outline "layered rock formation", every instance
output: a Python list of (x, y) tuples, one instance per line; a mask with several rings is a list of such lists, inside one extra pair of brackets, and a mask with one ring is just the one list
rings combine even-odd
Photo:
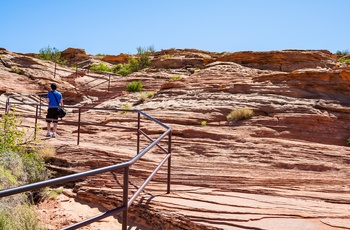
[[(53, 78), (54, 64), (1, 49), (0, 77), (2, 82), (0, 102), (3, 106), (9, 93), (24, 93), (35, 94), (47, 91), (50, 82), (57, 82), (69, 105), (89, 105), (98, 108), (123, 108), (127, 105), (132, 109), (139, 109), (171, 127), (173, 131), (172, 148), (171, 194), (166, 194), (166, 168), (162, 169), (134, 204), (129, 213), (131, 220), (151, 229), (350, 229), (350, 168), (350, 153), (347, 141), (350, 135), (349, 83), (350, 71), (345, 68), (335, 68), (337, 58), (327, 51), (307, 51), (296, 50), (261, 52), (216, 53), (194, 50), (172, 50), (158, 51), (152, 58), (151, 68), (131, 74), (127, 77), (113, 76), (109, 92), (103, 76), (97, 73), (75, 72), (71, 69), (59, 66)], [(60, 123), (57, 139), (44, 142), (56, 146), (57, 154), (48, 166), (57, 172), (57, 176), (124, 162), (135, 155), (136, 135), (121, 129), (90, 125), (81, 128), (80, 146), (76, 146), (77, 114), (72, 108), (64, 121)], [(89, 178), (69, 185), (73, 189), (75, 197), (98, 203), (109, 208), (114, 207), (121, 202), (121, 174), (114, 173)], [(141, 185), (147, 174), (153, 171), (163, 153), (155, 149), (131, 169), (130, 190)], [(88, 110), (82, 114), (82, 120), (98, 122), (102, 124), (129, 124), (132, 119), (128, 114)], [(141, 94), (125, 92), (125, 86), (134, 79), (143, 82), (145, 92), (155, 92), (154, 96), (144, 101), (140, 101)], [(236, 108), (251, 108), (255, 115), (250, 119), (229, 123), (225, 117)], [(151, 122), (145, 121), (143, 129), (156, 137), (159, 132)], [(18, 108), (24, 114), (33, 113), (34, 108)], [(44, 130), (45, 123), (42, 119), (40, 124)], [(13, 65), (20, 70), (20, 74), (15, 71)]]

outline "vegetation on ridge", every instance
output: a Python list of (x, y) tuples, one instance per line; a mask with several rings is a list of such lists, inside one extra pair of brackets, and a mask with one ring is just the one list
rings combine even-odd
[[(26, 144), (24, 139), (26, 134), (25, 130), (18, 129), (21, 123), (12, 111), (8, 113), (3, 115), (0, 120), (0, 189), (5, 189), (36, 182), (48, 179), (49, 173), (45, 166), (45, 163), (42, 157), (37, 153), (35, 149)], [(25, 194), (19, 194), (5, 197), (0, 200), (0, 229), (18, 230), (21, 229), (43, 229), (40, 225), (36, 214), (30, 204), (39, 200), (42, 195), (40, 191), (33, 191)]]
[(39, 50), (39, 54), (37, 55), (35, 55), (35, 57), (43, 60), (48, 60), (53, 61), (60, 64), (65, 65), (67, 61), (63, 60), (61, 57), (61, 53), (58, 49), (54, 47), (52, 48), (49, 46), (46, 47)]

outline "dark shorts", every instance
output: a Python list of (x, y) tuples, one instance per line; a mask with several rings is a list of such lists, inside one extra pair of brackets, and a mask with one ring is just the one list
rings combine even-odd
[(57, 123), (58, 121), (58, 111), (57, 113), (58, 109), (56, 108), (49, 108), (47, 112), (46, 118), (46, 122), (50, 122), (48, 123), (52, 122)]

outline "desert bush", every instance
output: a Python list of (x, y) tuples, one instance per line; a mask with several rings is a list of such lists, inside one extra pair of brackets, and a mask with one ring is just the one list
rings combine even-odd
[(176, 76), (171, 77), (169, 81), (177, 81), (182, 79), (182, 77), (178, 75)]
[(337, 50), (336, 53), (337, 56), (343, 56), (349, 54), (350, 54), (350, 52), (347, 48), (347, 50), (342, 50), (344, 51)]
[(150, 57), (150, 55), (154, 53), (155, 51), (153, 46), (150, 46), (146, 48), (138, 47), (137, 46), (138, 62), (139, 60), (138, 66), (139, 64), (139, 69), (143, 69), (148, 67), (151, 60)]
[(146, 101), (148, 98), (152, 98), (154, 96), (154, 92), (143, 92), (142, 94), (141, 92), (140, 101), (142, 102)]
[(15, 152), (22, 152), (24, 147), (22, 146), (24, 135), (25, 137), (25, 131), (18, 128), (21, 124), (21, 122), (18, 118), (18, 116), (15, 116), (14, 112), (10, 112), (3, 115), (1, 120), (0, 123), (0, 152), (8, 152), (6, 151)]
[(56, 150), (53, 146), (49, 145), (45, 145), (37, 149), (37, 152), (40, 157), (46, 162), (50, 161), (52, 157), (54, 157), (56, 154)]
[(142, 81), (134, 81), (130, 82), (126, 87), (126, 90), (129, 92), (138, 92), (142, 91), (143, 86), (141, 82)]
[(137, 47), (137, 53), (136, 57), (131, 57), (128, 61), (128, 63), (124, 64), (117, 72), (117, 74), (121, 74), (122, 76), (126, 76), (132, 73), (148, 67), (151, 60), (150, 57), (151, 54), (154, 53), (154, 49), (151, 45), (147, 48)]
[(16, 66), (11, 66), (11, 72), (18, 73), (16, 74), (21, 74), (24, 72), (21, 70)]
[(24, 140), (26, 132), (18, 127), (21, 123), (12, 111), (8, 113), (3, 115), (0, 121), (0, 161), (3, 168), (3, 172), (6, 172), (7, 176), (10, 170), (12, 175), (16, 178), (17, 182), (21, 184), (37, 182), (48, 178), (49, 174), (45, 167), (44, 159), (36, 153), (34, 148), (30, 148), (26, 145)]
[(1, 209), (0, 214), (0, 229), (13, 230), (44, 230), (45, 228), (41, 225), (37, 214), (34, 208), (30, 204), (26, 203), (25, 203), (9, 208), (11, 209)]
[(202, 126), (206, 126), (207, 125), (207, 121), (203, 120), (201, 123)]
[[(36, 153), (34, 148), (30, 148), (24, 144), (25, 132), (18, 127), (21, 122), (17, 118), (12, 111), (1, 116), (0, 123), (0, 189), (6, 189), (21, 185), (35, 182), (47, 179), (49, 176), (49, 172), (46, 168), (43, 159)], [(27, 193), (25, 197), (23, 194), (19, 194), (3, 198), (0, 201), (0, 229), (42, 229), (38, 224), (37, 226), (36, 218), (31, 209), (26, 206), (23, 206), (24, 203), (29, 201), (37, 201), (41, 196), (41, 189)]]
[(348, 65), (350, 64), (350, 59), (348, 58), (340, 58), (339, 57), (338, 62), (344, 63)]
[(63, 189), (63, 187), (58, 187), (60, 188), (45, 188), (43, 194), (45, 195), (43, 195), (45, 200), (53, 200), (57, 199), (57, 198), (61, 193), (62, 195)]
[(251, 118), (254, 114), (254, 113), (251, 109), (245, 108), (240, 108), (238, 109), (232, 110), (227, 116), (227, 121), (232, 122), (230, 121), (235, 121), (247, 119)]
[(46, 47), (39, 50), (39, 54), (37, 55), (35, 55), (35, 57), (43, 60), (48, 60), (53, 61), (60, 64), (66, 64), (67, 61), (62, 59), (61, 58), (61, 53), (58, 49), (54, 47), (52, 48), (49, 46)]
[(122, 109), (126, 111), (118, 111), (119, 114), (126, 114), (128, 110), (132, 109), (131, 108), (128, 102), (126, 102)]
[(111, 69), (111, 70), (113, 73), (117, 73), (118, 71), (122, 69), (123, 65), (121, 64), (116, 64), (118, 65), (113, 65)]
[(112, 72), (112, 69), (106, 65), (101, 62), (102, 63), (96, 64), (91, 65), (90, 70), (97, 71), (108, 72)]
[(134, 72), (136, 72), (140, 69), (139, 68), (138, 60), (133, 57), (129, 59), (128, 63), (124, 64), (116, 73), (122, 75), (122, 76), (126, 76)]

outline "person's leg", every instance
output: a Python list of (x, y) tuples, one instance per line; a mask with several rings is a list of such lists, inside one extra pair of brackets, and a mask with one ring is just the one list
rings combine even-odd
[(53, 124), (53, 133), (56, 134), (57, 130), (57, 126), (58, 124), (59, 123), (55, 122)]
[(47, 132), (46, 136), (50, 136), (50, 131), (51, 127), (50, 123), (51, 125), (51, 122), (47, 122)]

